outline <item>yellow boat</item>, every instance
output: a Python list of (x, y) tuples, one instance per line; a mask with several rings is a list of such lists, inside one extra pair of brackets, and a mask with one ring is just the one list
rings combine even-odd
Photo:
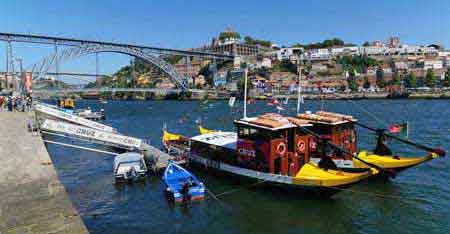
[(217, 130), (212, 130), (204, 128), (201, 126), (199, 126), (199, 130), (200, 134), (205, 134), (215, 132), (217, 132)]
[[(315, 195), (327, 197), (336, 193), (379, 172), (373, 168), (358, 172), (345, 172), (341, 170), (325, 169), (309, 161), (309, 155), (305, 152), (299, 154), (292, 148), (288, 148), (287, 139), (294, 137), (300, 142), (308, 137), (305, 133), (297, 130), (297, 125), (291, 124), (286, 117), (268, 114), (255, 118), (250, 118), (234, 121), (238, 132), (227, 132), (210, 130), (206, 133), (201, 131), (202, 134), (189, 138), (165, 132), (163, 138), (169, 148), (177, 147), (181, 145), (189, 146), (189, 158), (193, 165), (198, 165), (203, 169), (207, 168), (221, 173), (240, 177), (245, 180), (251, 180), (281, 187), (307, 192), (313, 191)], [(188, 143), (180, 144), (180, 140), (188, 141)]]
[(308, 163), (303, 166), (294, 178), (294, 184), (307, 186), (308, 185), (320, 186), (329, 187), (338, 187), (346, 185), (353, 184), (362, 180), (369, 177), (369, 176), (378, 174), (378, 171), (376, 169), (372, 169), (367, 173), (353, 173), (345, 172), (337, 170), (326, 170), (326, 171), (311, 163)]
[[(357, 138), (355, 124), (366, 126), (361, 124), (352, 116), (329, 112), (321, 111), (314, 113), (306, 113), (300, 114), (292, 119), (306, 122), (313, 125), (309, 129), (313, 132), (317, 132), (322, 137), (329, 140), (329, 142), (344, 149), (352, 154), (333, 155), (332, 158), (338, 168), (348, 172), (362, 171), (370, 167), (366, 163), (372, 164), (380, 168), (388, 170), (387, 172), (399, 172), (439, 157), (439, 154), (432, 152), (425, 156), (419, 157), (402, 157), (394, 155), (382, 155), (366, 151), (368, 150), (357, 151)], [(311, 161), (318, 163), (322, 154), (311, 152)], [(387, 152), (392, 153), (384, 144), (383, 138), (379, 138), (379, 146), (383, 147), (387, 150), (380, 150), (380, 152)], [(385, 177), (387, 173), (380, 173), (376, 176), (381, 176)], [(406, 140), (400, 140), (404, 142), (410, 142)], [(352, 155), (357, 152), (357, 156)]]
[[(360, 151), (357, 156), (365, 161), (378, 166), (384, 169), (391, 169), (399, 172), (405, 169), (421, 164), (425, 162), (440, 157), (435, 153), (429, 153), (431, 154), (426, 156), (420, 157), (409, 157), (387, 156), (382, 156), (378, 155), (365, 151)], [(353, 159), (353, 166), (356, 168), (368, 168), (368, 166), (357, 159)]]
[[(331, 133), (338, 136), (336, 138), (340, 139), (349, 137), (355, 139), (354, 141), (350, 140), (346, 146), (347, 149), (352, 150), (356, 150), (356, 135), (353, 124), (351, 123), (357, 120), (346, 117), (352, 121), (347, 121), (340, 119), (333, 119), (329, 117), (333, 114), (329, 112), (325, 112), (328, 115), (322, 115), (324, 112), (319, 112), (319, 114), (308, 115), (304, 114), (300, 115), (301, 119), (313, 124), (312, 130), (313, 128), (318, 127), (323, 131), (328, 128)], [(368, 163), (373, 164), (383, 169), (388, 169), (392, 171), (399, 172), (439, 157), (439, 155), (435, 153), (431, 153), (428, 155), (420, 157), (403, 157), (388, 155), (378, 155), (364, 150), (358, 152), (358, 157)], [(347, 154), (344, 158), (333, 157), (333, 160), (340, 169), (349, 172), (358, 172), (366, 170), (370, 166)], [(309, 147), (312, 161), (316, 164), (320, 161), (320, 154), (314, 154), (312, 147)], [(378, 173), (377, 176), (387, 176), (383, 173)], [(202, 132), (202, 127), (200, 131), (202, 135), (208, 132)], [(309, 138), (310, 144), (314, 141)], [(216, 130), (207, 130), (213, 132)]]

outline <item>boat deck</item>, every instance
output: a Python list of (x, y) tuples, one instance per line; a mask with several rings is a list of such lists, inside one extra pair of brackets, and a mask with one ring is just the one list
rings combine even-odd
[(154, 172), (159, 172), (161, 171), (168, 166), (169, 162), (169, 160), (173, 160), (176, 164), (183, 164), (187, 162), (184, 160), (175, 161), (175, 157), (166, 153), (155, 147), (144, 143), (141, 148), (144, 153), (145, 160), (150, 163), (148, 164), (149, 168), (152, 168)]

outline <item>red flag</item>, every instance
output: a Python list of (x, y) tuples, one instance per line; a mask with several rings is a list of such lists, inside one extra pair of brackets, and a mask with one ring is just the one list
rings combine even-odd
[(397, 124), (394, 124), (390, 126), (388, 130), (390, 133), (399, 133), (401, 131), (401, 127)]
[(279, 103), (276, 99), (273, 99), (266, 104), (270, 106), (276, 105), (280, 104)]

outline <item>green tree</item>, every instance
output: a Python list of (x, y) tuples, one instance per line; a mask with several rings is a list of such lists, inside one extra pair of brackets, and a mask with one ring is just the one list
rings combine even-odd
[(357, 92), (358, 90), (358, 85), (354, 78), (350, 78), (350, 77), (347, 79), (348, 87), (351, 91), (352, 92)]
[(399, 73), (397, 71), (394, 75), (392, 82), (393, 85), (401, 85), (401, 78)]
[(365, 47), (370, 46), (370, 44), (367, 40), (366, 42), (364, 42), (363, 46)]
[[(245, 78), (243, 75), (243, 78), (242, 76), (237, 84), (238, 91), (242, 94), (244, 93), (245, 85)], [(250, 89), (254, 88), (253, 87), (252, 83), (250, 79), (247, 79), (247, 93)]]
[(408, 87), (414, 88), (417, 87), (417, 79), (415, 74), (414, 71), (411, 71), (408, 75), (407, 83), (406, 81)]
[(443, 82), (443, 86), (446, 87), (450, 87), (450, 68), (447, 68), (446, 72), (445, 73), (445, 77)]
[(347, 78), (348, 88), (353, 92), (357, 92), (358, 90), (358, 85), (355, 78), (355, 71), (352, 69), (348, 71), (349, 73), (349, 77)]
[(383, 69), (380, 68), (382, 67), (378, 67), (376, 71), (376, 85), (380, 88), (384, 88), (386, 85), (386, 83), (384, 79), (384, 73)]
[(435, 86), (437, 82), (436, 77), (434, 73), (433, 69), (428, 69), (426, 73), (425, 80), (425, 82), (428, 87), (435, 87)]

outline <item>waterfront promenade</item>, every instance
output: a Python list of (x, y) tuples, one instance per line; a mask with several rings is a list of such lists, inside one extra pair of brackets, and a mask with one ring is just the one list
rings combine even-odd
[(40, 136), (33, 135), (28, 131), (26, 126), (27, 120), (31, 113), (17, 112), (0, 112), (0, 233), (4, 234), (15, 233), (89, 233), (77, 212), (73, 206), (65, 189), (58, 178), (50, 157)]

